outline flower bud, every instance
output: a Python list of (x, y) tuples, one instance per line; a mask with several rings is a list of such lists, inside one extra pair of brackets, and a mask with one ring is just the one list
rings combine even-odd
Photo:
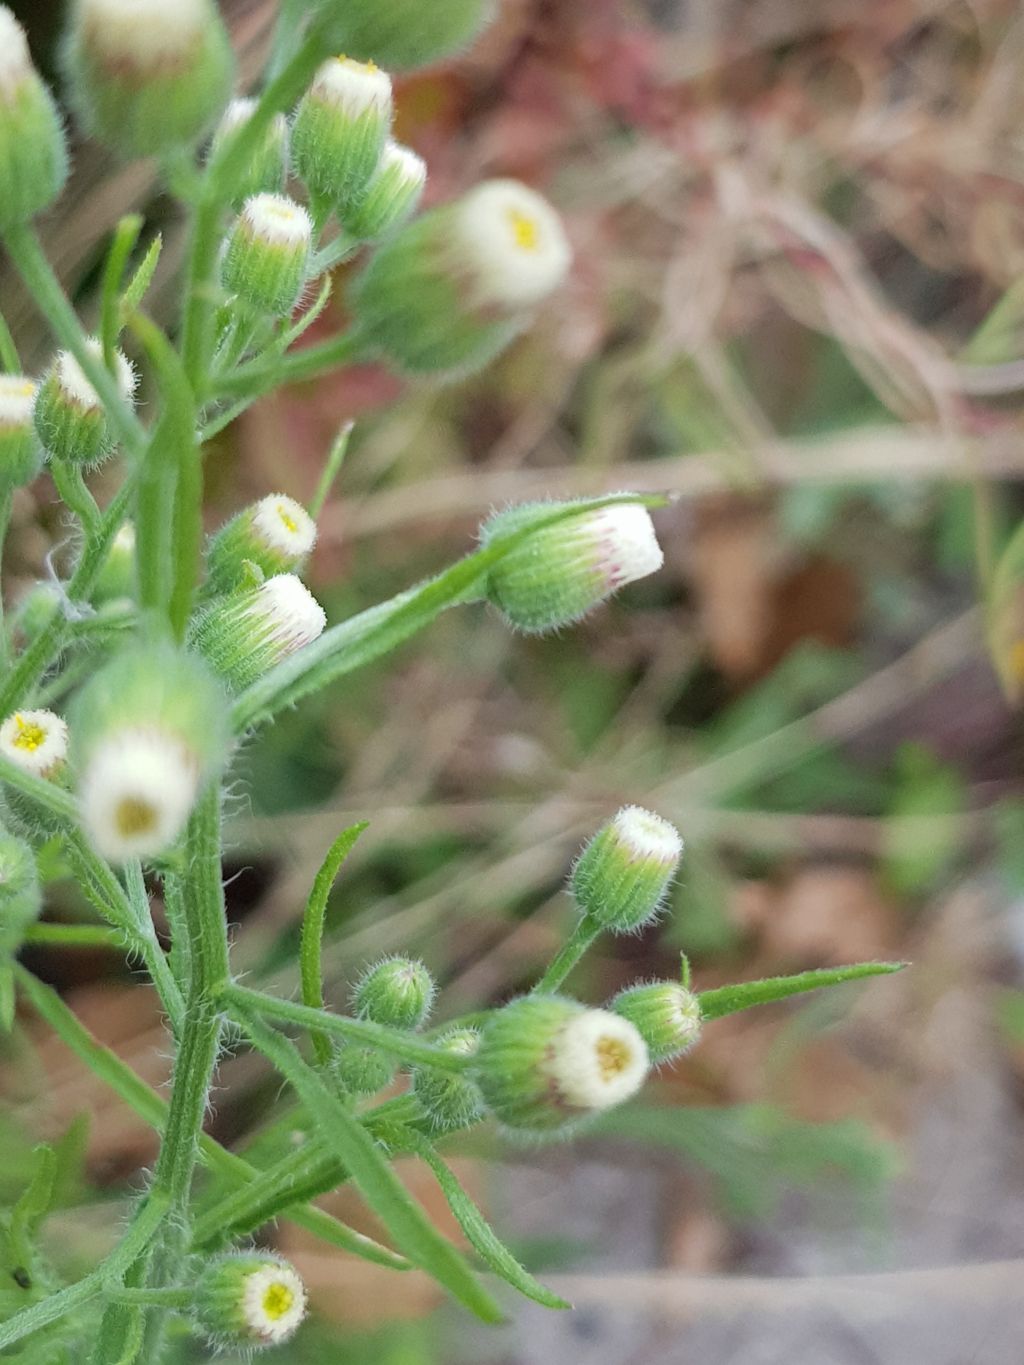
[[(476, 1082), (468, 1076), (425, 1065), (413, 1069), (413, 1091), (426, 1113), (432, 1133), (440, 1134), (468, 1127), (480, 1117), (482, 1112), (482, 1099)], [(435, 1038), (435, 1045), (458, 1055), (475, 1055), (479, 1046), (479, 1033), (473, 1029), (454, 1027)]]
[(335, 1072), (339, 1082), (345, 1090), (357, 1095), (373, 1095), (389, 1085), (395, 1075), (396, 1065), (393, 1058), (372, 1047), (346, 1043), (339, 1050), (335, 1059)]
[[(87, 468), (101, 462), (112, 453), (115, 437), (99, 397), (74, 356), (68, 351), (60, 351), (37, 390), (34, 408), (35, 429), (50, 459), (63, 460)], [(138, 377), (132, 365), (118, 349), (116, 353), (115, 380), (122, 396), (127, 402), (133, 399)], [(102, 344), (97, 338), (89, 338), (89, 348), (98, 357), (102, 357)]]
[(375, 171), (389, 133), (393, 112), (391, 78), (371, 61), (365, 64), (342, 56), (323, 63), (297, 109), (292, 128), (292, 161), (296, 172), (311, 192), (335, 206), (347, 205), (363, 196)]
[(201, 660), (167, 645), (137, 644), (124, 649), (91, 678), (76, 698), (71, 729), (83, 827), (97, 850), (112, 861), (155, 857), (169, 850), (180, 836), (203, 783), (222, 769), (228, 756), (227, 704), (223, 691)]
[[(0, 375), (0, 494), (7, 493), (32, 481), (41, 470), (43, 462), (43, 452), (33, 422), (33, 411), (37, 387), (34, 381), (19, 375)], [(0, 27), (2, 27), (2, 11), (0, 11)]]
[(27, 222), (57, 198), (67, 178), (68, 162), (64, 132), (60, 116), (51, 95), (33, 67), (24, 31), (8, 7), (0, 5), (0, 227), (8, 227)]
[(326, 619), (323, 609), (297, 577), (290, 574), (280, 574), (268, 579), (258, 587), (217, 598), (198, 615), (190, 631), (189, 644), (206, 658), (215, 673), (234, 691), (242, 690), (282, 660), (318, 638), (325, 627)]
[(234, 66), (231, 44), (214, 0), (76, 0), (65, 50), (69, 100), (86, 130), (126, 157), (149, 156), (196, 142), (211, 125), (229, 100)]
[(281, 1344), (290, 1338), (301, 1324), (306, 1312), (306, 1293), (301, 1278), (289, 1263), (280, 1258), (261, 1251), (227, 1254), (212, 1260), (198, 1273), (194, 1311), (197, 1325), (210, 1344), (220, 1349), (240, 1348), (244, 1350), (254, 1350)]
[(378, 0), (321, 0), (321, 9), (335, 20), (329, 36), (334, 46), (364, 60), (374, 59), (396, 69), (422, 66), (464, 48), (491, 20), (495, 9), (494, 0), (434, 0), (428, 5), (421, 0), (390, 0), (385, 4)]
[(614, 997), (609, 1006), (611, 1011), (630, 1021), (634, 1025), (646, 1044), (652, 1064), (657, 1065), (674, 1059), (689, 1050), (698, 1040), (701, 1028), (701, 1014), (698, 996), (678, 982), (662, 981), (628, 988)]
[[(612, 504), (545, 526), (515, 547), (490, 570), (486, 594), (512, 627), (529, 634), (545, 633), (579, 621), (625, 585), (656, 572), (664, 561), (648, 511), (638, 504)], [(514, 506), (492, 516), (481, 528), (480, 541), (485, 547), (500, 536), (520, 531), (558, 511), (558, 504), (538, 502)]]
[(134, 524), (130, 521), (125, 521), (117, 532), (96, 580), (92, 595), (94, 603), (101, 605), (108, 602), (133, 597), (136, 583), (136, 536)]
[[(239, 208), (249, 197), (262, 193), (281, 193), (286, 181), (289, 157), (289, 137), (287, 120), (283, 114), (277, 114), (264, 131), (235, 187), (233, 201)], [(224, 147), (248, 122), (257, 106), (257, 100), (250, 98), (236, 98), (229, 104), (214, 135), (210, 150), (210, 160), (223, 151)]]
[(289, 315), (298, 303), (306, 282), (312, 235), (312, 223), (307, 210), (283, 194), (260, 193), (248, 199), (228, 236), (221, 266), (222, 284), (258, 313), (281, 317)]
[(536, 995), (519, 998), (492, 1015), (483, 1027), (474, 1072), (487, 1108), (506, 1129), (542, 1136), (568, 1132), (582, 1120), (633, 1096), (647, 1077), (649, 1061), (645, 1043), (632, 1022), (608, 1011), (588, 1008), (564, 997)]
[(390, 139), (385, 144), (376, 168), (363, 195), (345, 209), (343, 226), (346, 233), (354, 238), (367, 241), (378, 239), (397, 229), (414, 214), (422, 197), (427, 175), (426, 162), (410, 149)]
[(316, 542), (316, 525), (304, 508), (293, 499), (283, 494), (273, 494), (246, 508), (225, 524), (212, 538), (207, 553), (208, 584), (214, 591), (227, 592), (237, 587), (246, 579), (246, 562), (254, 565), (266, 575), (301, 571)]
[(658, 815), (635, 806), (626, 806), (595, 834), (582, 851), (571, 875), (571, 891), (583, 915), (595, 924), (618, 933), (626, 933), (639, 929), (656, 917), (682, 856), (683, 842), (676, 829)]
[(391, 956), (368, 968), (354, 989), (353, 1002), (358, 1017), (397, 1029), (412, 1030), (420, 1028), (429, 1014), (435, 991), (433, 979), (421, 961)]
[(37, 921), (42, 911), (42, 893), (39, 883), (35, 859), (31, 848), (26, 842), (0, 827), (0, 959), (8, 958), (20, 949), (26, 929)]
[(398, 366), (411, 372), (468, 373), (492, 360), (529, 321), (531, 310), (563, 282), (571, 261), (571, 250), (557, 213), (539, 194), (512, 180), (496, 180), (482, 183), (459, 200), (430, 211), (399, 230), (380, 246), (355, 284), (353, 300), (357, 322), (369, 340)]

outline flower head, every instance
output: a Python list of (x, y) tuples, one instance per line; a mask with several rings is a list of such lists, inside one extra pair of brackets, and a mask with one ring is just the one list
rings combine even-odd
[(103, 856), (115, 862), (154, 856), (166, 851), (181, 835), (196, 797), (200, 774), (192, 757), (178, 738), (156, 731), (130, 728), (97, 745), (81, 779), (80, 798), (83, 824), (94, 846)]
[(595, 834), (583, 850), (572, 873), (571, 888), (581, 912), (594, 923), (621, 933), (637, 930), (656, 916), (682, 856), (683, 842), (677, 830), (660, 816), (636, 806), (626, 806)]
[(537, 305), (566, 279), (572, 260), (572, 252), (559, 215), (542, 196), (515, 180), (497, 178), (474, 187), (456, 205), (452, 220), (452, 258), (466, 276), (474, 303), (513, 312)]
[(326, 625), (324, 610), (294, 574), (277, 574), (255, 588), (242, 590), (214, 600), (194, 622), (190, 636), (191, 644), (208, 660), (214, 671), (236, 690), (244, 688), (286, 657), (316, 640)]
[(417, 153), (389, 138), (385, 144), (376, 168), (363, 196), (348, 208), (344, 217), (344, 230), (352, 236), (364, 240), (372, 240), (396, 229), (416, 211), (428, 177), (426, 163)]
[[(289, 147), (289, 132), (287, 120), (283, 114), (278, 114), (271, 120), (248, 159), (248, 163), (238, 182), (233, 195), (233, 202), (239, 205), (252, 196), (264, 192), (281, 192), (287, 175)], [(242, 97), (231, 101), (224, 113), (213, 138), (210, 151), (211, 159), (217, 156), (223, 148), (251, 119), (258, 103), (254, 98)]]
[(52, 778), (64, 767), (68, 752), (68, 726), (61, 717), (46, 709), (18, 711), (7, 717), (0, 726), (0, 752), (24, 771), (38, 777)]
[(419, 0), (350, 0), (337, 0), (329, 7), (333, 23), (329, 36), (335, 48), (365, 59), (374, 59), (394, 68), (421, 66), (464, 47), (491, 19), (495, 10), (494, 0), (431, 0), (430, 5)]
[[(438, 1134), (468, 1127), (480, 1117), (483, 1108), (480, 1090), (474, 1079), (463, 1073), (449, 1071), (427, 1065), (414, 1067), (412, 1089), (417, 1099), (425, 1111), (431, 1130)], [(480, 1036), (477, 1030), (458, 1027), (453, 1027), (435, 1037), (435, 1045), (461, 1056), (474, 1056), (479, 1048)]]
[(630, 1021), (604, 1010), (589, 1009), (576, 1002), (559, 996), (531, 995), (514, 1001), (492, 1015), (483, 1027), (474, 1073), (487, 1108), (510, 1131), (537, 1135), (567, 1133), (582, 1120), (631, 1097), (640, 1087), (650, 1069), (645, 1041)]
[(316, 541), (316, 524), (300, 503), (285, 494), (276, 493), (266, 497), (244, 509), (224, 525), (212, 538), (207, 553), (207, 567), (210, 589), (227, 593), (247, 581), (251, 564), (266, 576), (301, 570)]
[(0, 489), (9, 491), (30, 482), (40, 470), (43, 459), (43, 452), (33, 424), (33, 412), (37, 388), (35, 381), (22, 375), (2, 374), (0, 378)]
[(319, 68), (310, 87), (297, 109), (292, 128), (292, 153), (295, 170), (310, 190), (326, 199), (347, 219), (347, 209), (362, 197), (376, 169), (392, 122), (392, 89), (390, 77), (372, 62), (362, 63), (343, 56), (330, 59)]
[(312, 238), (312, 221), (306, 209), (284, 194), (260, 193), (248, 198), (228, 238), (222, 264), (223, 285), (257, 311), (275, 316), (284, 316), (291, 312), (298, 302), (305, 284)]
[(390, 1027), (411, 1030), (422, 1026), (429, 1014), (435, 991), (433, 979), (422, 962), (402, 957), (386, 958), (367, 969), (353, 992), (353, 1003), (359, 1017)]
[[(488, 575), (488, 595), (513, 627), (528, 633), (543, 633), (579, 620), (625, 585), (656, 572), (664, 561), (648, 511), (638, 504), (618, 503), (580, 512), (549, 525), (540, 525), (537, 532), (517, 545), (496, 563)], [(521, 531), (550, 518), (559, 509), (555, 503), (533, 503), (512, 507), (491, 517), (480, 530), (483, 545), (492, 544), (499, 536)]]
[[(99, 395), (78, 361), (70, 351), (59, 351), (37, 391), (33, 412), (36, 431), (43, 446), (51, 458), (88, 467), (99, 462), (112, 452), (114, 436)], [(138, 380), (135, 369), (119, 349), (115, 354), (115, 381), (121, 397), (128, 403), (133, 400)], [(94, 337), (88, 340), (88, 349), (98, 359), (102, 358), (102, 343)]]
[(300, 1276), (287, 1261), (265, 1253), (243, 1252), (224, 1255), (213, 1260), (198, 1274), (195, 1310), (198, 1324), (212, 1345), (255, 1350), (282, 1344), (292, 1336), (302, 1322), (306, 1312), (306, 1292)]
[(333, 58), (322, 64), (315, 75), (309, 94), (314, 99), (342, 111), (349, 118), (354, 119), (370, 111), (386, 116), (390, 122), (392, 99), (392, 84), (390, 76), (372, 61), (364, 63), (342, 55)]
[(0, 4), (0, 226), (9, 226), (27, 222), (56, 199), (67, 177), (68, 161), (63, 124), (52, 97), (34, 69), (24, 31), (8, 7)]

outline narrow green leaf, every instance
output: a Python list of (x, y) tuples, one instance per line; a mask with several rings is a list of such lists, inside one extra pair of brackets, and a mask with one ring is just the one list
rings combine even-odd
[(10, 1230), (12, 1239), (31, 1240), (50, 1208), (52, 1194), (57, 1173), (57, 1158), (54, 1149), (45, 1143), (34, 1148), (33, 1156), (35, 1165), (30, 1182), (17, 1201), (11, 1213)]
[(161, 234), (157, 234), (150, 243), (144, 256), (124, 291), (121, 301), (121, 311), (122, 325), (134, 313), (138, 310), (152, 282), (162, 250), (163, 243)]
[(411, 1260), (432, 1275), (471, 1311), (487, 1323), (502, 1321), (501, 1308), (476, 1279), (462, 1255), (444, 1239), (399, 1180), (384, 1153), (348, 1107), (303, 1060), (294, 1043), (250, 1013), (236, 1006), (233, 1012), (256, 1046), (289, 1082), (320, 1126), (321, 1137), (348, 1169), (352, 1179), (373, 1212), (382, 1220), (397, 1244)]
[(526, 1297), (546, 1307), (554, 1309), (569, 1309), (573, 1306), (543, 1286), (517, 1260), (498, 1238), (482, 1214), (426, 1137), (417, 1137), (413, 1150), (431, 1169), (452, 1212), (473, 1248), (495, 1273)]
[(121, 300), (121, 290), (125, 268), (138, 240), (144, 221), (141, 215), (133, 213), (121, 218), (117, 224), (107, 256), (102, 278), (100, 334), (105, 365), (113, 372), (115, 365), (115, 349), (122, 323)]
[[(343, 831), (334, 841), (314, 881), (303, 917), (300, 948), (300, 966), (302, 999), (305, 1006), (322, 1009), (324, 1005), (322, 982), (322, 939), (326, 908), (331, 889), (343, 863), (368, 823), (364, 821), (354, 824)], [(329, 1038), (320, 1030), (310, 1030), (311, 1041), (318, 1060), (325, 1065), (330, 1061), (332, 1054)]]
[(706, 1020), (718, 1018), (759, 1005), (773, 1002), (811, 991), (841, 984), (845, 982), (898, 972), (909, 964), (902, 962), (866, 962), (842, 967), (811, 970), (791, 976), (768, 978), (752, 982), (741, 983), (703, 992), (698, 995), (702, 1017)]
[(583, 513), (609, 505), (639, 503), (650, 507), (663, 504), (663, 497), (622, 494), (554, 507), (550, 517), (541, 518), (530, 526), (493, 540), (487, 547), (463, 558), (435, 577), (324, 632), (319, 639), (278, 664), (237, 698), (233, 711), (235, 732), (242, 732), (336, 680), (386, 654), (427, 625), (448, 607), (481, 599), (489, 570), (510, 552), (540, 530)]

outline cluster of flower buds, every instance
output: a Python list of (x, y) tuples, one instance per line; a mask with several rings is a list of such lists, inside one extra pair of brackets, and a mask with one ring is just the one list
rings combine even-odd
[(264, 1252), (253, 1251), (227, 1254), (217, 1258), (201, 1269), (197, 1277), (194, 1316), (196, 1327), (215, 1349), (252, 1351), (282, 1344), (292, 1337), (305, 1317), (307, 1297), (301, 1277), (288, 1261)]
[(76, 697), (71, 726), (73, 767), (76, 772), (83, 828), (98, 851), (113, 862), (166, 854), (179, 839), (202, 785), (221, 772), (228, 756), (226, 696), (201, 659), (168, 646), (138, 645), (125, 648), (98, 671)]
[(493, 180), (478, 185), (461, 199), (425, 213), (381, 243), (356, 283), (352, 301), (359, 326), (369, 341), (399, 367), (413, 373), (458, 374), (475, 370), (497, 355), (529, 321), (533, 310), (564, 281), (571, 263), (571, 250), (559, 216), (541, 195), (513, 180)]
[(563, 517), (549, 525), (542, 525), (559, 511), (559, 504), (538, 502), (515, 506), (494, 514), (480, 529), (481, 544), (488, 547), (498, 539), (540, 525), (536, 531), (506, 553), (488, 573), (487, 595), (513, 628), (532, 634), (555, 630), (578, 621), (627, 584), (657, 572), (664, 560), (648, 511), (638, 504), (617, 503)]
[(127, 158), (158, 154), (197, 142), (222, 112), (230, 96), (234, 65), (230, 39), (213, 0), (75, 0), (64, 52), (70, 102), (86, 130)]
[(457, 51), (467, 45), (489, 22), (495, 10), (494, 0), (435, 0), (427, 6), (420, 0), (390, 0), (385, 4), (378, 0), (321, 0), (321, 11), (332, 20), (330, 39), (336, 50), (343, 50), (365, 60), (377, 60), (395, 69), (422, 66)]
[(24, 31), (8, 7), (0, 4), (0, 226), (7, 227), (27, 222), (55, 200), (63, 188), (68, 173), (68, 160), (62, 121), (52, 97), (33, 67)]
[(22, 375), (0, 375), (0, 496), (31, 482), (42, 468), (44, 452), (36, 432), (33, 417), (37, 386), (34, 381)]
[[(421, 1028), (428, 1018), (435, 992), (433, 979), (421, 961), (396, 956), (383, 959), (366, 970), (353, 990), (353, 1007), (358, 1018), (397, 1029), (415, 1031)], [(348, 1042), (336, 1055), (337, 1077), (345, 1089), (357, 1094), (373, 1094), (389, 1083), (396, 1071), (393, 1059), (374, 1048)]]
[(509, 1133), (545, 1137), (569, 1135), (589, 1118), (632, 1097), (642, 1085), (649, 1071), (648, 1048), (636, 1026), (621, 1014), (591, 1008), (559, 995), (537, 995), (521, 997), (492, 1014), (482, 1028), (474, 1073), (487, 1109)]
[[(234, 188), (234, 203), (239, 206), (252, 196), (264, 193), (277, 194), (284, 190), (289, 164), (289, 130), (287, 120), (283, 114), (277, 114), (268, 124), (248, 158), (247, 163)], [(232, 100), (225, 111), (212, 140), (210, 151), (211, 160), (223, 154), (233, 138), (243, 129), (252, 117), (257, 103), (255, 99), (244, 97)]]
[[(33, 412), (36, 433), (49, 458), (87, 468), (97, 465), (112, 453), (115, 442), (114, 433), (99, 396), (76, 358), (68, 351), (59, 351), (37, 389)], [(115, 378), (118, 389), (125, 402), (132, 402), (137, 384), (137, 376), (132, 364), (117, 350), (115, 357)], [(89, 338), (89, 350), (98, 358), (102, 357), (102, 345), (98, 338)]]

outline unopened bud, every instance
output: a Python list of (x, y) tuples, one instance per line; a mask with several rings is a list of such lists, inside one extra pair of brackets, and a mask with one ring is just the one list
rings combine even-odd
[(244, 509), (224, 525), (212, 538), (207, 553), (207, 571), (210, 590), (222, 592), (231, 591), (246, 580), (247, 564), (254, 565), (266, 575), (301, 571), (316, 542), (316, 525), (304, 508), (293, 499), (283, 494), (273, 494)]
[(356, 283), (353, 299), (357, 321), (369, 340), (399, 367), (414, 373), (469, 373), (494, 358), (529, 322), (532, 310), (561, 284), (569, 269), (572, 253), (557, 213), (540, 195), (513, 180), (483, 182), (457, 202), (439, 207), (408, 223), (380, 245)]
[(698, 996), (678, 982), (662, 981), (629, 988), (619, 993), (609, 1004), (610, 1011), (630, 1020), (646, 1043), (652, 1064), (657, 1065), (674, 1059), (689, 1050), (698, 1040), (701, 1028), (701, 1014)]
[[(289, 155), (289, 137), (287, 120), (283, 114), (277, 114), (263, 132), (234, 189), (233, 201), (238, 207), (251, 196), (263, 193), (280, 193), (285, 186)], [(210, 152), (211, 159), (222, 153), (225, 147), (250, 120), (258, 102), (252, 98), (238, 98), (230, 102), (213, 137)]]
[(0, 968), (5, 965), (4, 960), (17, 952), (23, 940), (25, 930), (35, 923), (42, 911), (42, 896), (35, 859), (31, 848), (26, 842), (0, 827)]
[(422, 197), (427, 175), (426, 163), (412, 150), (392, 140), (388, 140), (364, 194), (343, 212), (343, 230), (351, 237), (368, 241), (380, 238), (397, 229), (414, 214)]
[(37, 386), (32, 380), (20, 375), (0, 375), (0, 494), (11, 491), (32, 481), (42, 468), (44, 453), (34, 426), (33, 413)]
[[(555, 630), (578, 621), (627, 584), (654, 573), (662, 566), (663, 558), (648, 511), (640, 505), (622, 503), (584, 511), (537, 530), (497, 562), (488, 575), (487, 595), (512, 627), (531, 634)], [(480, 530), (482, 545), (491, 545), (498, 537), (523, 530), (550, 517), (559, 507), (552, 503), (533, 503), (512, 507), (490, 517)]]
[(0, 4), (0, 227), (9, 227), (27, 222), (57, 198), (67, 178), (68, 162), (63, 126), (53, 98), (33, 67), (24, 31), (8, 7)]
[(125, 649), (93, 676), (76, 698), (71, 729), (83, 827), (97, 850), (112, 861), (154, 857), (167, 852), (179, 839), (203, 783), (221, 771), (228, 756), (227, 703), (223, 691), (201, 659), (171, 647), (139, 644)]
[(643, 1084), (650, 1065), (644, 1040), (630, 1021), (608, 1011), (588, 1008), (564, 997), (539, 995), (519, 998), (493, 1014), (483, 1027), (474, 1070), (486, 1107), (507, 1130), (540, 1136), (567, 1133), (587, 1118), (631, 1098)]
[(292, 1336), (303, 1320), (306, 1310), (306, 1292), (300, 1276), (288, 1262), (264, 1252), (253, 1251), (226, 1255), (215, 1259), (199, 1270), (196, 1280), (195, 1318), (198, 1328), (210, 1343), (218, 1349), (254, 1350), (282, 1344)]
[(223, 286), (257, 312), (277, 317), (288, 316), (300, 300), (306, 281), (312, 236), (312, 223), (307, 210), (283, 194), (260, 193), (248, 199), (228, 237), (221, 268)]
[(321, 9), (335, 20), (329, 36), (334, 46), (364, 60), (375, 59), (396, 70), (422, 66), (464, 48), (491, 20), (495, 7), (493, 0), (434, 0), (428, 5), (419, 0), (348, 0), (321, 0)]
[(683, 842), (676, 829), (660, 816), (635, 806), (626, 806), (597, 832), (584, 848), (572, 872), (571, 891), (582, 913), (594, 924), (619, 933), (634, 932), (656, 917), (682, 856)]
[(356, 201), (365, 193), (381, 156), (392, 120), (392, 90), (390, 77), (372, 62), (365, 63), (338, 56), (321, 65), (308, 92), (299, 104), (292, 127), (292, 160), (297, 174), (312, 192), (338, 208)]
[[(436, 1135), (468, 1127), (480, 1117), (482, 1112), (482, 1099), (478, 1085), (470, 1076), (425, 1065), (413, 1069), (413, 1092), (426, 1113), (431, 1129)], [(473, 1029), (454, 1027), (438, 1035), (434, 1041), (435, 1045), (458, 1055), (474, 1056), (479, 1046), (479, 1033)]]
[(136, 581), (136, 536), (134, 524), (127, 520), (117, 531), (96, 581), (92, 595), (94, 603), (101, 605), (107, 602), (133, 598)]
[(368, 968), (354, 989), (353, 1002), (356, 1012), (362, 1019), (399, 1029), (412, 1030), (420, 1028), (429, 1014), (435, 991), (433, 979), (421, 961), (399, 957), (390, 957)]
[(213, 0), (76, 0), (65, 50), (69, 98), (86, 131), (127, 157), (150, 156), (196, 142), (213, 123), (229, 99), (235, 61), (228, 36)]
[(346, 1042), (337, 1052), (334, 1065), (338, 1080), (344, 1089), (356, 1095), (374, 1095), (387, 1086), (394, 1078), (396, 1067), (395, 1060), (375, 1048)]
[[(87, 468), (99, 463), (111, 454), (115, 443), (115, 436), (99, 397), (79, 363), (69, 351), (60, 351), (38, 388), (34, 408), (34, 423), (39, 438), (50, 459), (61, 460)], [(122, 398), (132, 401), (137, 384), (137, 376), (132, 365), (118, 349), (115, 356), (115, 379)], [(89, 338), (89, 348), (98, 358), (102, 356), (102, 345), (97, 338)]]
[(234, 691), (242, 690), (290, 655), (316, 640), (323, 631), (326, 621), (324, 610), (295, 575), (281, 574), (268, 579), (258, 587), (218, 597), (199, 613), (190, 632), (190, 645), (206, 658), (215, 673)]

